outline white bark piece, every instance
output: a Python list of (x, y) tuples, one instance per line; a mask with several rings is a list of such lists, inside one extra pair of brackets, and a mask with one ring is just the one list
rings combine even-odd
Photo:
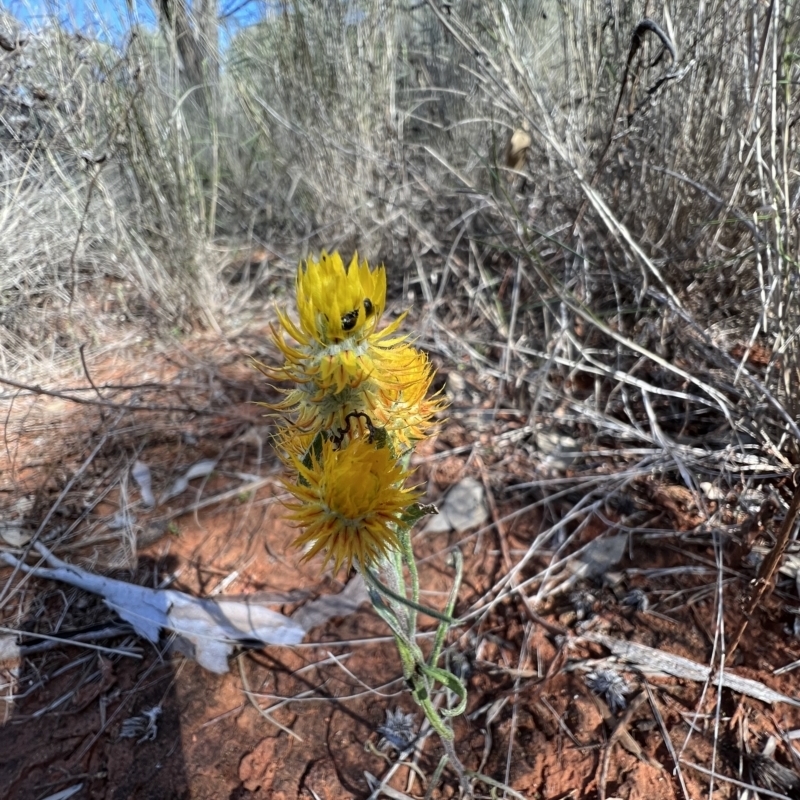
[(149, 508), (153, 508), (156, 504), (155, 497), (152, 491), (152, 482), (150, 469), (144, 462), (137, 460), (134, 464), (131, 470), (131, 476), (139, 488), (141, 495), (143, 504)]
[(359, 574), (350, 581), (341, 592), (335, 595), (324, 595), (304, 605), (292, 614), (292, 620), (298, 624), (307, 631), (326, 623), (329, 619), (346, 617), (357, 612), (361, 605), (369, 602), (369, 597), (363, 577)]
[(47, 567), (30, 567), (7, 553), (0, 554), (0, 560), (38, 577), (64, 582), (102, 596), (109, 607), (132, 626), (137, 634), (154, 643), (158, 641), (162, 629), (173, 631), (183, 640), (182, 651), (187, 652), (203, 667), (213, 672), (224, 673), (228, 671), (227, 659), (235, 646), (294, 645), (302, 641), (305, 631), (302, 626), (285, 616), (260, 605), (238, 600), (196, 598), (176, 590), (157, 590), (101, 576), (58, 559), (40, 542), (33, 546), (45, 560)]
[(211, 474), (217, 464), (216, 460), (211, 459), (207, 459), (197, 462), (188, 468), (186, 472), (175, 480), (173, 484), (159, 499), (159, 503), (163, 503), (170, 499), (183, 493), (189, 487), (189, 483), (192, 479), (200, 477), (206, 477)]

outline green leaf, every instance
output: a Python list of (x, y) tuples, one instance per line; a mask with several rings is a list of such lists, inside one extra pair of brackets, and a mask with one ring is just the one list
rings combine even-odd
[(407, 508), (400, 519), (400, 524), (409, 528), (425, 516), (438, 514), (439, 512), (435, 504), (426, 504), (414, 503)]
[(448, 671), (438, 667), (434, 667), (426, 664), (419, 664), (418, 668), (426, 677), (439, 683), (455, 694), (459, 699), (459, 703), (455, 708), (443, 710), (441, 712), (444, 716), (453, 717), (458, 716), (463, 713), (466, 708), (467, 702), (467, 690), (465, 684), (458, 678)]

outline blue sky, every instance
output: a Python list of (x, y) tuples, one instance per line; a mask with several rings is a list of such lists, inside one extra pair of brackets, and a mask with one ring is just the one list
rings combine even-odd
[(54, 17), (58, 18), (62, 25), (70, 29), (97, 33), (107, 30), (118, 34), (135, 22), (143, 23), (155, 26), (156, 17), (149, 3), (133, 0), (133, 13), (131, 14), (125, 0), (3, 0), (3, 7), (26, 25), (34, 29), (45, 24)]
[[(67, 29), (82, 31), (114, 40), (133, 24), (145, 24), (155, 28), (156, 18), (152, 3), (141, 0), (130, 0), (130, 5), (124, 0), (0, 0), (0, 6), (31, 28), (39, 27), (56, 16)], [(263, 18), (267, 4), (264, 0), (219, 0), (219, 11), (230, 35), (237, 29)]]

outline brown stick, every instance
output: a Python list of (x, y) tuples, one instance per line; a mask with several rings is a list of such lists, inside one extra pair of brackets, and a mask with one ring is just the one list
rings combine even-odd
[[(204, 414), (219, 413), (218, 410), (205, 409), (188, 406), (156, 405), (143, 405), (120, 403), (77, 396), (70, 393), (47, 389), (38, 385), (21, 383), (10, 378), (0, 375), (0, 385), (4, 384), (36, 395), (43, 395), (61, 399), (83, 405), (91, 405), (116, 409), (136, 411), (173, 412), (183, 412), (197, 414)], [(124, 388), (136, 389), (140, 387), (132, 385)]]
[[(636, 26), (631, 36), (631, 41), (628, 55), (621, 80), (619, 93), (610, 125), (607, 142), (599, 158), (589, 185), (595, 187), (599, 179), (601, 171), (606, 163), (613, 140), (616, 121), (627, 83), (629, 71), (635, 55), (643, 44), (644, 34), (649, 31), (656, 35), (661, 41), (664, 47), (670, 54), (674, 67), (677, 62), (677, 52), (669, 37), (656, 23), (649, 19), (643, 18)], [(579, 227), (588, 206), (588, 199), (584, 199), (572, 228), (573, 235)]]
[(762, 563), (741, 621), (731, 641), (726, 657), (726, 663), (730, 663), (732, 658), (736, 651), (753, 613), (758, 606), (771, 592), (775, 575), (781, 562), (800, 511), (800, 469), (792, 475), (792, 481), (795, 487), (793, 496), (779, 533), (775, 544)]

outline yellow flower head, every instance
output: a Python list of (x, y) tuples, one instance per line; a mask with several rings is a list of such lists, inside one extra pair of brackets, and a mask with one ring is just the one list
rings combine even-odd
[(319, 261), (309, 259), (299, 268), (296, 278), (296, 296), (302, 331), (308, 336), (312, 337), (323, 346), (340, 343), (347, 339), (355, 343), (364, 339), (373, 332), (384, 310), (386, 295), (386, 280), (385, 269), (382, 265), (371, 271), (365, 259), (359, 263), (355, 253), (347, 269), (337, 251), (330, 255), (323, 251)]
[(404, 336), (393, 336), (402, 321), (402, 316), (378, 332), (377, 326), (385, 307), (386, 297), (386, 277), (383, 265), (371, 270), (366, 261), (359, 262), (356, 254), (346, 268), (338, 253), (328, 254), (323, 252), (319, 260), (309, 259), (299, 267), (296, 279), (296, 295), (300, 324), (296, 326), (286, 313), (279, 311), (278, 316), (282, 328), (298, 345), (287, 344), (281, 331), (273, 330), (273, 338), (287, 360), (283, 368), (269, 371), (273, 378), (300, 383), (313, 383), (315, 391), (340, 393), (349, 388), (355, 388), (372, 374), (380, 362), (390, 358), (391, 349), (405, 340)]
[(415, 490), (403, 487), (407, 474), (387, 447), (380, 448), (365, 439), (353, 439), (347, 446), (340, 449), (330, 440), (324, 442), (318, 457), (313, 455), (304, 463), (297, 456), (290, 456), (298, 475), (298, 483), (287, 483), (286, 488), (296, 499), (287, 504), (291, 519), (306, 530), (293, 542), (297, 546), (312, 545), (302, 560), (308, 560), (321, 551), (325, 551), (324, 567), (332, 560), (336, 574), (344, 562), (349, 567), (355, 559), (365, 568), (399, 546), (394, 528), (409, 505), (416, 501), (418, 494)]
[[(396, 444), (406, 447), (413, 441), (425, 438), (433, 416), (443, 405), (441, 398), (425, 399), (433, 376), (430, 363), (425, 355), (406, 343), (402, 343), (389, 350), (376, 354), (373, 360), (374, 371), (356, 387), (346, 387), (342, 392), (322, 391), (312, 382), (300, 383), (285, 391), (284, 400), (269, 407), (293, 420), (292, 427), (299, 432), (312, 433), (324, 430), (336, 436), (343, 431), (357, 431), (357, 435), (367, 436), (368, 429), (362, 416), (358, 427), (347, 419), (365, 413), (375, 425), (391, 431), (401, 428), (406, 432), (397, 437)], [(275, 372), (265, 365), (255, 362), (258, 369), (272, 377)]]
[(447, 406), (447, 402), (440, 392), (427, 396), (434, 376), (433, 370), (429, 360), (423, 352), (415, 351), (415, 357), (409, 366), (407, 374), (409, 379), (403, 383), (387, 384), (376, 395), (375, 401), (372, 406), (372, 424), (386, 429), (388, 437), (397, 453), (403, 453), (413, 447), (415, 443), (426, 438), (435, 424), (433, 417)]

